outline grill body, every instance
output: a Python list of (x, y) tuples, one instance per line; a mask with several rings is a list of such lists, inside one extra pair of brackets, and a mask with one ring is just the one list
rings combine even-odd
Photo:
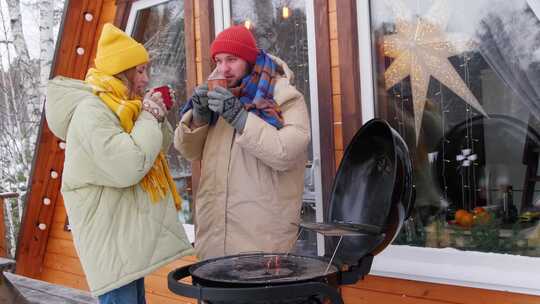
[[(388, 246), (399, 232), (403, 222), (410, 212), (414, 199), (411, 162), (406, 144), (400, 136), (386, 121), (375, 119), (366, 123), (355, 135), (347, 147), (334, 180), (329, 212), (325, 223), (299, 224), (302, 229), (312, 230), (327, 236), (327, 253), (333, 254), (331, 259), (285, 254), (276, 254), (264, 253), (229, 256), (204, 261), (172, 271), (168, 278), (169, 289), (174, 293), (211, 303), (325, 303), (343, 304), (338, 288), (341, 285), (355, 283), (369, 273), (374, 256)], [(192, 276), (192, 285), (179, 280)], [(272, 264), (272, 258), (281, 260), (280, 264)], [(336, 259), (336, 263), (328, 265), (326, 261)]]

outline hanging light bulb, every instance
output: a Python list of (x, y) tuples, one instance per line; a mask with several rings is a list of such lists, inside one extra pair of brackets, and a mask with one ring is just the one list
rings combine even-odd
[(248, 30), (252, 28), (251, 27), (252, 25), (250, 20), (249, 19), (245, 21), (244, 24), (244, 25)]
[(285, 5), (282, 9), (282, 15), (283, 19), (287, 19), (290, 15), (290, 12), (288, 7), (286, 6)]

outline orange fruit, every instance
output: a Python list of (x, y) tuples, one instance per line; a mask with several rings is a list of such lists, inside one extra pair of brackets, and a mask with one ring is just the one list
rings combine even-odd
[(474, 215), (474, 223), (484, 225), (489, 223), (491, 219), (491, 215), (488, 212), (484, 211), (485, 212), (478, 213)]
[(473, 210), (473, 214), (479, 214), (484, 213), (487, 211), (482, 207), (475, 207)]
[(467, 213), (460, 217), (460, 221), (457, 223), (461, 226), (466, 228), (470, 228), (473, 224), (474, 223), (474, 219), (473, 214), (467, 212)]
[(461, 218), (465, 215), (469, 213), (467, 211), (463, 209), (460, 209), (456, 211), (455, 215), (455, 219), (456, 223), (459, 223)]

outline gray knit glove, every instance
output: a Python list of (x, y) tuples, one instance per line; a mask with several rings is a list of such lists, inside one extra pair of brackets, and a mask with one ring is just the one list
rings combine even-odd
[(193, 105), (193, 121), (197, 124), (208, 124), (210, 120), (211, 116), (211, 112), (208, 105), (208, 98), (207, 94), (208, 92), (208, 88), (207, 84), (202, 84), (194, 89), (194, 92), (191, 98)]
[(213, 90), (208, 93), (208, 105), (210, 109), (214, 112), (219, 114), (225, 120), (235, 128), (239, 133), (243, 132), (247, 120), (248, 112), (244, 108), (238, 98), (233, 95), (230, 91), (224, 88), (218, 86)]

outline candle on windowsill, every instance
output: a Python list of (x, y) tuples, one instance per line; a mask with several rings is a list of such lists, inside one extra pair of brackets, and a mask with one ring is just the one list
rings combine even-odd
[(282, 9), (282, 15), (283, 19), (285, 19), (289, 18), (290, 14), (289, 8), (286, 6), (285, 5)]

